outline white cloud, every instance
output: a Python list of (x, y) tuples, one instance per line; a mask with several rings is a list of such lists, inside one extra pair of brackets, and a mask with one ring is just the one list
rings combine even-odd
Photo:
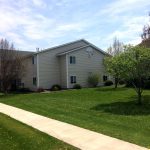
[[(106, 7), (99, 12), (99, 15), (109, 14), (107, 15), (115, 17), (118, 15), (122, 13), (125, 13), (132, 10), (132, 11), (134, 10), (138, 10), (140, 8), (145, 8), (145, 6), (149, 6), (150, 5), (150, 1), (146, 0), (118, 0), (114, 1), (106, 6)], [(150, 11), (148, 10), (143, 10), (146, 11)]]
[(42, 8), (40, 7), (45, 8), (46, 8), (47, 4), (42, 0), (32, 0), (33, 4), (36, 6)]
[(82, 23), (69, 23), (67, 24), (59, 25), (57, 29), (59, 31), (80, 31), (86, 26)]
[[(34, 8), (39, 6), (46, 7), (46, 3), (42, 0), (33, 0), (33, 5), (30, 4), (28, 0), (23, 0), (23, 3), (13, 3), (15, 6), (10, 5), (12, 1), (13, 0), (7, 1), (2, 0), (4, 1), (3, 2), (0, 6), (0, 17), (1, 21), (0, 26), (0, 32), (1, 36), (15, 42), (19, 47), (27, 48), (31, 45), (30, 44), (26, 44), (28, 40), (29, 41), (32, 41), (32, 44), (38, 41), (38, 40), (45, 41), (45, 42), (50, 41), (53, 39), (59, 38), (66, 35), (69, 32), (74, 32), (72, 31), (78, 32), (82, 31), (85, 26), (84, 23), (78, 22), (66, 22), (55, 20), (54, 18), (52, 19), (41, 14), (37, 11), (36, 12)], [(67, 1), (60, 1), (63, 3), (67, 3)], [(25, 46), (26, 45), (26, 47), (22, 47)]]
[[(91, 4), (91, 0), (87, 0), (86, 2), (78, 0), (75, 2), (72, 0), (53, 0), (49, 1), (39, 0), (31, 0), (33, 1), (25, 0), (18, 1), (10, 0), (0, 0), (0, 21), (1, 19), (0, 28), (0, 37), (8, 38), (16, 43), (18, 47), (25, 49), (31, 48), (35, 46), (41, 45), (50, 42), (54, 44), (61, 41), (66, 42), (65, 40), (61, 40), (59, 39), (73, 40), (73, 38), (87, 38), (92, 42), (104, 47), (108, 46), (116, 35), (121, 40), (127, 42), (137, 43), (139, 40), (143, 25), (147, 22), (146, 16), (140, 16), (131, 12), (135, 10), (142, 10), (143, 12), (147, 11), (146, 6), (150, 6), (150, 1), (146, 0), (117, 0), (104, 6), (100, 9), (99, 16), (94, 13), (89, 12), (88, 12), (83, 8), (79, 8), (79, 12), (77, 7), (84, 6), (90, 2)], [(76, 10), (71, 10), (69, 15), (68, 12), (74, 3), (78, 4), (77, 5)], [(60, 14), (59, 10), (54, 10), (59, 7), (61, 10), (62, 14)]]
[[(100, 12), (95, 15), (98, 16), (108, 16), (104, 19), (104, 23), (105, 21), (108, 29), (109, 28), (111, 29), (108, 33), (104, 35), (103, 40), (101, 40), (105, 48), (109, 46), (113, 41), (114, 37), (118, 37), (120, 40), (126, 44), (130, 44), (128, 43), (135, 45), (141, 42), (141, 39), (140, 34), (141, 36), (143, 26), (148, 22), (148, 17), (145, 16), (147, 15), (149, 10), (148, 9), (150, 6), (150, 1), (146, 0), (116, 0), (106, 5)], [(115, 26), (116, 27), (112, 30), (111, 26)], [(141, 10), (141, 14), (140, 12)]]
[(117, 37), (122, 41), (126, 43), (126, 44), (129, 43), (134, 45), (139, 43), (140, 41), (141, 43), (141, 38), (140, 36), (142, 32), (142, 27), (143, 29), (144, 24), (146, 24), (147, 20), (144, 16), (138, 16), (140, 17), (135, 17), (132, 19), (127, 17), (122, 24), (123, 25), (119, 28), (121, 29), (116, 30), (110, 34), (108, 36), (106, 39), (108, 41), (113, 41), (114, 36), (115, 37)]

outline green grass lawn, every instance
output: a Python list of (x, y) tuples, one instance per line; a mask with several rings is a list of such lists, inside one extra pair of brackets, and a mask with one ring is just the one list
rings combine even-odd
[(0, 149), (3, 150), (71, 150), (76, 149), (56, 139), (38, 131), (17, 121), (7, 116), (0, 113)]
[(1, 96), (0, 99), (1, 102), (21, 108), (35, 113), (66, 122), (101, 133), (143, 146), (148, 147), (150, 146), (150, 91), (144, 91), (143, 95), (145, 96), (143, 98), (144, 104), (141, 106), (136, 105), (136, 94), (133, 89), (125, 88), (119, 88), (116, 90), (111, 87), (105, 87), (103, 88), (96, 88), (76, 90), (72, 90), (56, 92), (51, 93), (47, 94), (43, 93), (39, 94), (35, 93), (29, 94), (17, 94), (5, 96)]

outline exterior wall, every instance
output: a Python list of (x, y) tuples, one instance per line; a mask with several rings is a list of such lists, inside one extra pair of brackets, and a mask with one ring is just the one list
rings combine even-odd
[[(50, 89), (52, 85), (57, 84), (59, 84), (63, 86), (64, 87), (66, 87), (65, 82), (66, 82), (64, 77), (66, 74), (65, 72), (65, 65), (63, 64), (60, 65), (60, 58), (61, 57), (55, 56), (59, 53), (79, 47), (88, 45), (83, 41), (79, 41), (68, 45), (59, 47), (54, 49), (46, 50), (48, 51), (42, 52), (37, 54), (39, 59), (38, 58), (39, 64), (39, 69), (38, 67), (39, 73), (39, 87), (46, 89)], [(61, 61), (66, 62), (63, 59), (64, 59), (63, 57), (62, 60)], [(63, 67), (64, 67), (64, 68), (60, 68)]]
[[(77, 83), (81, 85), (83, 87), (88, 87), (87, 79), (90, 74), (98, 74), (100, 76), (101, 80), (102, 81), (98, 84), (102, 84), (103, 82), (103, 75), (105, 75), (104, 70), (103, 60), (105, 56), (105, 55), (99, 52), (93, 48), (93, 55), (89, 57), (89, 56), (86, 50), (88, 48), (84, 48), (78, 51), (75, 51), (71, 53), (68, 54), (68, 74), (69, 84), (69, 88), (72, 88), (74, 84), (71, 84), (70, 81), (70, 76), (75, 75), (76, 77)], [(76, 58), (76, 64), (70, 64), (69, 59), (70, 61), (70, 56), (75, 56)]]
[(66, 62), (67, 64), (66, 60), (67, 62), (66, 55), (62, 55), (64, 56), (59, 57), (60, 65), (59, 63), (60, 67), (60, 84), (62, 87), (63, 88), (67, 88), (67, 66)]
[(30, 88), (32, 90), (36, 90), (37, 87), (34, 85), (33, 84), (33, 77), (36, 77), (37, 79), (37, 69), (36, 64), (37, 66), (36, 62), (37, 60), (36, 56), (34, 56), (35, 64), (32, 64), (32, 57), (29, 57), (24, 60), (25, 71), (24, 75), (22, 79), (22, 83), (24, 83), (24, 87), (26, 88)]

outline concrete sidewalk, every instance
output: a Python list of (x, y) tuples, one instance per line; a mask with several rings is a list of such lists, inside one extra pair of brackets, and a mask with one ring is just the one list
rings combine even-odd
[(114, 138), (98, 133), (85, 129), (69, 124), (52, 119), (39, 115), (30, 112), (14, 107), (0, 103), (0, 112), (5, 114), (15, 119), (43, 132), (56, 138), (80, 149), (87, 150), (147, 150), (146, 148), (133, 144)]

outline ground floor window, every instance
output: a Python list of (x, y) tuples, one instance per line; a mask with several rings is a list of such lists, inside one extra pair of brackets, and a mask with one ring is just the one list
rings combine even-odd
[(107, 81), (108, 79), (108, 77), (104, 75), (103, 77), (103, 81)]
[(33, 77), (33, 85), (36, 85), (37, 84), (37, 80), (36, 77)]
[(73, 83), (71, 84), (76, 83), (76, 76), (70, 76), (70, 83)]

